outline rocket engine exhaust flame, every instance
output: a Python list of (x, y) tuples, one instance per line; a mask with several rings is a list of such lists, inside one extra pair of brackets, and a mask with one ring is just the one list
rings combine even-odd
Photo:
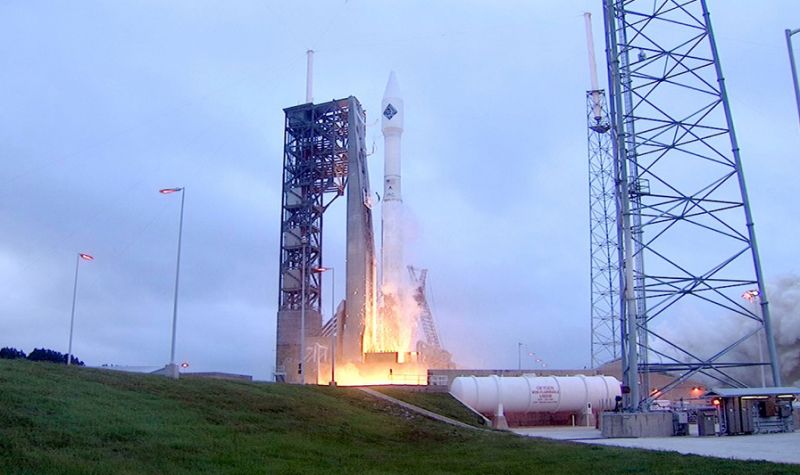
[(417, 324), (421, 311), (417, 303), (412, 296), (412, 292), (410, 288), (398, 291), (398, 287), (391, 285), (384, 285), (382, 289), (383, 302), (379, 311), (367, 317), (375, 321), (376, 325), (367, 325), (372, 330), (364, 335), (364, 353), (393, 352), (402, 353), (414, 351), (417, 334)]
[(379, 310), (367, 315), (367, 322), (363, 342), (364, 353), (362, 362), (350, 362), (336, 367), (337, 384), (345, 386), (356, 385), (427, 385), (427, 373), (428, 365), (420, 359), (419, 354), (413, 350), (416, 345), (416, 331), (420, 310), (409, 289), (399, 293), (396, 286), (384, 286), (382, 290), (383, 304)]
[(335, 369), (337, 385), (395, 384), (427, 384), (427, 365), (416, 351), (418, 336), (417, 326), (423, 311), (415, 298), (415, 289), (407, 277), (403, 254), (403, 208), (401, 188), (401, 139), (404, 125), (404, 103), (395, 75), (393, 71), (389, 77), (381, 104), (381, 125), (384, 138), (384, 192), (381, 204), (381, 268), (380, 303), (379, 308), (369, 304), (364, 307), (360, 361), (352, 361), (357, 356), (350, 352), (347, 356), (351, 361), (337, 361)]
[[(338, 386), (396, 385), (427, 385), (427, 366), (422, 364), (409, 362), (399, 363), (375, 362), (377, 363), (348, 363), (336, 366), (336, 381)], [(327, 378), (320, 377), (317, 384), (328, 384)]]

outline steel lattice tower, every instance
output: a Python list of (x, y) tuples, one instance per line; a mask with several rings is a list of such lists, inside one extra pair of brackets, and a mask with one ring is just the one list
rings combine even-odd
[[(621, 292), (620, 304), (625, 323), (622, 329), (623, 384), (631, 389), (625, 400), (627, 410), (648, 409), (649, 402), (694, 375), (702, 374), (726, 386), (744, 387), (740, 374), (744, 367), (764, 365), (771, 369), (773, 386), (781, 384), (768, 304), (738, 147), (719, 60), (705, 0), (604, 0), (604, 10), (617, 195), (622, 207), (619, 224), (622, 235)], [(750, 361), (738, 354), (739, 347), (763, 336), (768, 347), (767, 361)], [(761, 297), (760, 313), (750, 310), (741, 297), (743, 292), (756, 287)], [(676, 378), (664, 387), (650, 388), (648, 375), (653, 372), (668, 372)], [(714, 329), (737, 324), (739, 333), (729, 338)], [(688, 343), (687, 334), (703, 331), (702, 345)]]
[(322, 267), (323, 213), (336, 198), (344, 195), (348, 179), (348, 150), (351, 114), (362, 113), (356, 100), (348, 98), (320, 104), (309, 103), (285, 109), (285, 130), (282, 193), (279, 280), (279, 301), (277, 329), (276, 379), (291, 382), (299, 382), (297, 366), (301, 359), (300, 351), (301, 319), (305, 313), (304, 332), (306, 336), (318, 336), (321, 326), (321, 274), (313, 270)]
[(431, 309), (428, 303), (426, 289), (427, 273), (429, 269), (418, 269), (412, 266), (407, 266), (412, 281), (415, 287), (414, 292), (414, 299), (419, 306), (421, 311), (419, 319), (425, 338), (425, 342), (429, 348), (438, 349), (442, 349), (440, 340)]
[(601, 90), (587, 91), (587, 113), (589, 185), (590, 244), (591, 322), (591, 366), (596, 367), (620, 357), (619, 312), (619, 265), (617, 228), (616, 224), (617, 206), (614, 191), (615, 187), (612, 149), (612, 143), (605, 91)]

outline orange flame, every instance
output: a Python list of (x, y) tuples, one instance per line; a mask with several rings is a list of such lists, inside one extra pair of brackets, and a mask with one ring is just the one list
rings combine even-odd
[[(406, 363), (390, 369), (386, 364), (359, 364), (349, 363), (341, 366), (337, 364), (335, 375), (337, 385), (342, 386), (387, 385), (427, 385), (427, 367), (421, 364), (414, 364)], [(317, 382), (321, 384), (328, 384), (327, 380)]]
[[(360, 362), (338, 362), (335, 369), (335, 378), (337, 385), (346, 386), (371, 385), (427, 385), (427, 365), (418, 360), (418, 355), (413, 352), (416, 346), (415, 335), (420, 309), (411, 292), (401, 292), (392, 285), (385, 285), (382, 291), (383, 303), (380, 309), (368, 306), (365, 310), (364, 333), (362, 341), (363, 354)], [(329, 364), (328, 371), (319, 372), (317, 384), (328, 384), (331, 378)]]

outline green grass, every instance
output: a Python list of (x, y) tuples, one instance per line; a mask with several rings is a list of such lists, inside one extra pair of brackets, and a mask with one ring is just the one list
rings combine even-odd
[(442, 393), (424, 392), (401, 386), (380, 386), (373, 389), (394, 398), (447, 417), (473, 426), (486, 428), (483, 418), (468, 409), (448, 393)]
[(0, 361), (0, 473), (148, 473), (169, 474), (192, 473), (519, 473), (800, 473), (798, 467), (758, 462), (744, 462), (521, 438), (507, 434), (461, 429), (425, 419), (355, 389), (278, 385), (192, 379), (173, 381), (159, 377), (126, 374), (24, 361)]

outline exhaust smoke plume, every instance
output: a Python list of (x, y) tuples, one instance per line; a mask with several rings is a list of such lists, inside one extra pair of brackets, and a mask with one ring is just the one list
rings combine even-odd
[(773, 319), (773, 331), (779, 357), (782, 376), (784, 385), (800, 386), (800, 276), (785, 276), (777, 280), (774, 286), (768, 287), (770, 308)]
[[(774, 337), (784, 386), (800, 386), (800, 277), (795, 275), (781, 277), (766, 286)], [(670, 328), (660, 333), (691, 353), (704, 357), (708, 357), (746, 334), (754, 331), (758, 326), (755, 322), (744, 318), (733, 318), (715, 319), (705, 318), (701, 315), (685, 313), (670, 324)], [(765, 338), (762, 330), (733, 349), (728, 355), (724, 357), (724, 361), (768, 361), (769, 357)], [(772, 382), (770, 366), (754, 366), (726, 370), (733, 376), (749, 386), (762, 386), (762, 369), (763, 380), (768, 387)], [(662, 342), (652, 342), (653, 346), (665, 354), (674, 356), (677, 360), (686, 362), (690, 361)], [(759, 314), (758, 301), (751, 303), (744, 302), (743, 306)], [(651, 362), (660, 362), (657, 356), (654, 360), (651, 355)], [(708, 384), (712, 385), (716, 382), (709, 379)], [(699, 374), (696, 379), (704, 379)]]
[(393, 283), (385, 283), (382, 287), (382, 305), (377, 315), (372, 315), (367, 318), (378, 320), (375, 325), (367, 324), (369, 331), (365, 333), (364, 344), (364, 352), (406, 352), (415, 351), (415, 346), (417, 339), (417, 326), (422, 310), (413, 297), (413, 287), (405, 282), (399, 286)]

